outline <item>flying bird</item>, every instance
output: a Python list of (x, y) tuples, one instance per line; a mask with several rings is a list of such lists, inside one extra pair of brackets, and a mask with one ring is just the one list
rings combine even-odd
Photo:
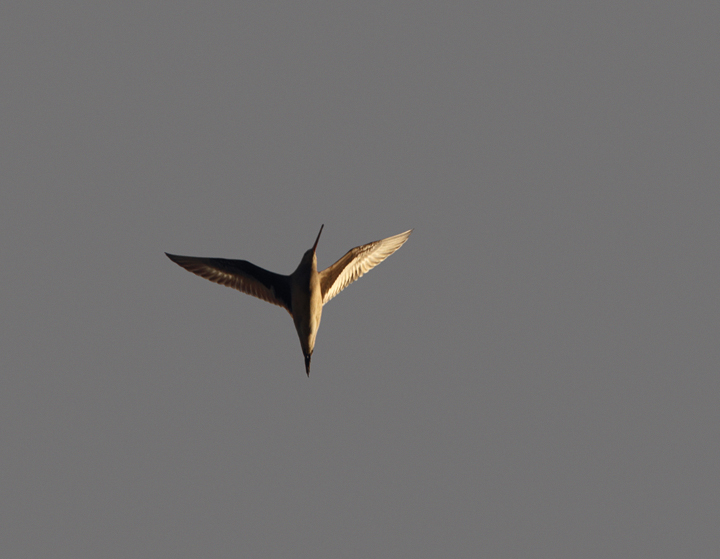
[(264, 269), (244, 260), (182, 256), (165, 253), (173, 262), (193, 273), (216, 283), (230, 287), (286, 309), (293, 319), (304, 357), (306, 372), (309, 378), (311, 359), (324, 305), (349, 285), (395, 252), (407, 241), (412, 229), (400, 234), (353, 248), (336, 262), (321, 272), (317, 271), (316, 250), (324, 225), (322, 225), (314, 245), (306, 251), (296, 270), (291, 275), (281, 275)]

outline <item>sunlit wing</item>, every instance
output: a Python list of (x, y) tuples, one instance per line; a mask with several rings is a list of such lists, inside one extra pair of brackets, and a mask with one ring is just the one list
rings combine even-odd
[(268, 302), (282, 307), (291, 312), (291, 300), (290, 277), (274, 273), (257, 266), (247, 261), (218, 258), (209, 258), (182, 256), (166, 253), (171, 260), (188, 271), (218, 284), (230, 287)]
[(321, 272), (320, 277), (323, 304), (325, 304), (349, 285), (390, 256), (405, 243), (412, 231), (412, 229), (398, 235), (353, 248), (335, 263)]

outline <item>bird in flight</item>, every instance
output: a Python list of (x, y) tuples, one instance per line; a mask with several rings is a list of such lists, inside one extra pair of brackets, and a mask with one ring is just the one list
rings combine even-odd
[(284, 308), (290, 313), (296, 327), (305, 361), (306, 372), (309, 378), (311, 359), (324, 305), (349, 285), (395, 252), (407, 241), (412, 229), (400, 234), (353, 248), (335, 263), (320, 272), (317, 271), (316, 247), (323, 229), (323, 225), (312, 248), (306, 251), (296, 270), (291, 275), (283, 275), (271, 272), (244, 260), (182, 256), (164, 253), (174, 262), (188, 271), (221, 285), (227, 286)]

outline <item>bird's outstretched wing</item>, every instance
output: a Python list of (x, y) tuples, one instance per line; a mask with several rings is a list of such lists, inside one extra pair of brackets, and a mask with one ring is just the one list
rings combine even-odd
[(165, 253), (171, 260), (188, 271), (216, 283), (230, 287), (263, 300), (282, 307), (291, 313), (291, 293), (289, 277), (271, 272), (255, 265), (247, 261), (218, 258), (208, 258), (184, 256)]
[(397, 235), (353, 248), (335, 263), (321, 272), (320, 277), (323, 305), (328, 302), (345, 288), (364, 274), (379, 264), (396, 251), (405, 243), (413, 229)]

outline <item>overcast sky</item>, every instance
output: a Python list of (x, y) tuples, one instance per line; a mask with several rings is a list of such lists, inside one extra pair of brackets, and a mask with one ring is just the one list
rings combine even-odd
[[(720, 5), (709, 2), (408, 2), (251, 1), (216, 2), (9, 2), (0, 7), (0, 314), (0, 541), (6, 557), (98, 558), (377, 557), (559, 558), (716, 557), (720, 555), (720, 315), (718, 255), (720, 244)], [(294, 325), (284, 310), (189, 274), (162, 253), (246, 259), (278, 273), (292, 273), (324, 222), (318, 249), (319, 268), (327, 267), (354, 246), (415, 228), (404, 247), (325, 306), (308, 380)]]

